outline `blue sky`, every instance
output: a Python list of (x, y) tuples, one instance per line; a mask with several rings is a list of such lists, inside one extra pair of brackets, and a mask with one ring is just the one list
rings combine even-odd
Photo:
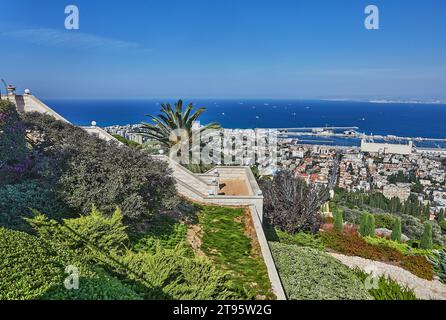
[[(194, 0), (140, 1), (74, 0), (70, 2), (58, 0), (0, 0), (0, 76), (17, 85), (20, 91), (27, 87), (41, 98), (162, 98), (283, 98), (446, 99), (446, 2), (442, 0), (381, 0), (377, 1), (349, 0)], [(376, 32), (364, 29), (364, 8), (370, 4), (376, 4), (380, 10), (381, 29)], [(68, 31), (64, 29), (64, 7), (69, 4), (78, 5), (80, 12), (80, 31)]]

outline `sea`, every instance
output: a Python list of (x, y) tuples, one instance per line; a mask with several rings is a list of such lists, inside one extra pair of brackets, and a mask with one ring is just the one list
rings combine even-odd
[[(193, 99), (184, 101), (185, 105), (192, 101), (195, 107), (205, 107), (206, 111), (200, 118), (201, 123), (217, 122), (225, 128), (290, 128), (313, 127), (358, 127), (357, 131), (368, 135), (399, 136), (403, 137), (444, 139), (443, 141), (415, 142), (419, 147), (446, 148), (446, 104), (402, 103), (383, 103), (348, 101), (307, 100), (243, 100)], [(137, 124), (151, 121), (147, 115), (158, 115), (162, 103), (174, 103), (174, 100), (151, 99), (147, 100), (63, 100), (50, 99), (42, 101), (76, 125), (90, 125), (92, 121), (96, 121), (97, 125), (103, 127), (117, 125)], [(301, 137), (307, 143), (313, 143), (330, 145), (357, 146), (361, 143), (359, 139), (347, 138), (315, 137)]]

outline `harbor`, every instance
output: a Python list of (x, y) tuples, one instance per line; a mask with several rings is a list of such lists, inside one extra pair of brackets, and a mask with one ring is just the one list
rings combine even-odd
[(410, 137), (391, 135), (367, 135), (357, 131), (361, 128), (354, 126), (349, 127), (311, 127), (289, 128), (277, 128), (279, 139), (284, 139), (293, 140), (298, 143), (309, 144), (320, 144), (336, 146), (336, 145), (358, 147), (361, 145), (361, 141), (365, 141), (378, 143), (399, 144), (407, 144), (412, 141), (414, 147), (432, 149), (446, 149), (446, 138)]

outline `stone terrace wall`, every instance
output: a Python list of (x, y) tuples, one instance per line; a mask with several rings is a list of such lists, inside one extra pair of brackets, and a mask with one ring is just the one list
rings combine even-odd
[[(260, 189), (249, 167), (217, 167), (206, 173), (201, 179), (199, 174), (194, 174), (166, 156), (154, 156), (159, 160), (168, 162), (170, 167), (173, 171), (173, 175), (177, 183), (177, 190), (179, 194), (187, 198), (200, 203), (214, 205), (238, 207), (245, 207), (249, 208), (264, 261), (266, 265), (273, 290), (279, 300), (286, 300), (286, 296), (269, 247), (263, 228), (263, 197), (261, 194)], [(213, 186), (209, 178), (215, 174), (215, 171), (219, 173), (221, 179), (243, 179), (249, 188), (251, 195), (247, 196), (231, 196), (209, 195), (206, 190), (210, 190)], [(203, 189), (206, 193), (201, 192)]]

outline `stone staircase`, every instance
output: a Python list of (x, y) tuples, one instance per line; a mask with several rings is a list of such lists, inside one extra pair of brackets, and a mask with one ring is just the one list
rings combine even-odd
[(187, 186), (194, 187), (192, 188), (199, 192), (201, 196), (208, 196), (211, 192), (214, 186), (205, 182), (204, 180), (200, 179), (198, 175), (196, 175), (190, 171), (174, 161), (169, 159), (169, 167), (172, 169), (174, 178), (179, 182)]

